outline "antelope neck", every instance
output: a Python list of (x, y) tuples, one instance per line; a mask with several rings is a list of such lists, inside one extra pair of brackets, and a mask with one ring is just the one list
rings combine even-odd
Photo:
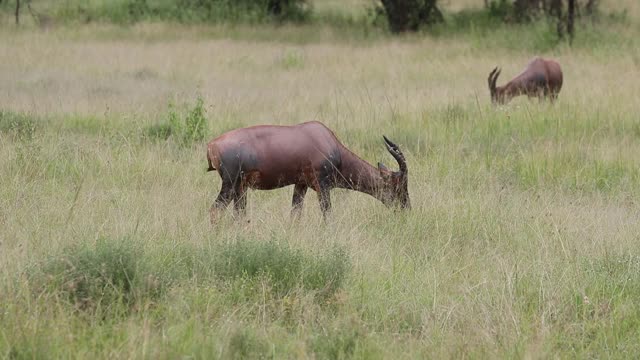
[(381, 201), (382, 201), (381, 190), (384, 184), (383, 179), (378, 168), (373, 166), (356, 155), (346, 148), (342, 148), (341, 155), (341, 165), (340, 174), (337, 184), (338, 187), (358, 191), (372, 196)]

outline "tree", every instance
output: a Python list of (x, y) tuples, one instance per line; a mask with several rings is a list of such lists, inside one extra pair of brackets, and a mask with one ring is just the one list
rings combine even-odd
[(19, 25), (19, 20), (20, 4), (20, 0), (16, 0), (15, 17), (16, 26), (17, 25)]
[(415, 31), (419, 30), (421, 26), (442, 21), (443, 17), (441, 12), (437, 6), (437, 0), (381, 0), (382, 5), (382, 9), (379, 9), (386, 17), (388, 21), (390, 30), (394, 33), (400, 33), (410, 31)]
[(557, 34), (560, 39), (564, 38), (565, 34), (568, 34), (571, 43), (575, 35), (575, 23), (576, 17), (580, 15), (578, 8), (582, 4), (586, 11), (582, 14), (591, 15), (596, 15), (599, 0), (502, 0), (492, 0), (489, 7), (507, 4), (511, 6), (506, 15), (506, 19), (513, 19), (518, 22), (528, 22), (544, 16), (555, 20)]
[(568, 6), (567, 27), (567, 31), (569, 35), (570, 39), (570, 43), (574, 42), (573, 41), (574, 33), (574, 20), (576, 4), (575, 5), (575, 0), (568, 0)]

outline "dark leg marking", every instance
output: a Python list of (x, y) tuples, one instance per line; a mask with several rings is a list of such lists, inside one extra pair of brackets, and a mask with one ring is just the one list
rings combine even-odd
[(306, 184), (296, 184), (294, 187), (294, 191), (292, 201), (292, 205), (291, 216), (295, 218), (299, 217), (301, 213), (304, 201), (305, 196), (308, 188)]
[(242, 216), (246, 215), (247, 193), (246, 188), (241, 181), (238, 181), (238, 185), (237, 183), (234, 190), (234, 205), (235, 215)]
[(210, 212), (210, 220), (213, 225), (216, 222), (219, 212), (225, 209), (231, 201), (233, 196), (233, 187), (231, 183), (227, 181), (223, 181), (221, 190), (217, 198), (211, 207)]
[(319, 186), (318, 196), (322, 213), (325, 221), (331, 210), (330, 187), (328, 184), (321, 182)]

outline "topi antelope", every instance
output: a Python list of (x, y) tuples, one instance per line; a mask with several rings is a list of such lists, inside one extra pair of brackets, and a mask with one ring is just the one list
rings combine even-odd
[(410, 209), (408, 189), (408, 172), (405, 158), (398, 146), (384, 136), (386, 148), (399, 164), (399, 171), (391, 171), (379, 162), (377, 168), (364, 161), (344, 146), (330, 129), (320, 122), (314, 121), (291, 126), (278, 126), (264, 125), (232, 130), (212, 140), (207, 147), (208, 171), (217, 170), (222, 180), (222, 186), (219, 194), (211, 208), (211, 222), (215, 223), (219, 211), (223, 210), (233, 200), (236, 214), (245, 214), (247, 188), (269, 190), (294, 185), (292, 204), (292, 215), (298, 215), (302, 209), (304, 197), (309, 187), (318, 193), (321, 210), (325, 219), (331, 207), (330, 192), (331, 188), (341, 188), (359, 191), (371, 195), (387, 206), (398, 206), (404, 209)]
[(496, 82), (501, 70), (497, 67), (489, 74), (488, 83), (492, 101), (495, 104), (504, 104), (508, 102), (513, 98), (520, 95), (528, 95), (528, 97), (548, 97), (551, 101), (555, 101), (561, 89), (563, 81), (563, 76), (560, 66), (557, 62), (536, 57), (530, 61), (525, 70), (503, 86), (496, 86)]

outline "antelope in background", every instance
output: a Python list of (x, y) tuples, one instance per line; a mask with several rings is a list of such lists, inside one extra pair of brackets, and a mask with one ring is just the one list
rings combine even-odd
[(410, 209), (408, 189), (408, 172), (405, 158), (398, 146), (384, 136), (386, 148), (399, 164), (399, 171), (391, 171), (379, 162), (377, 168), (364, 161), (344, 146), (329, 128), (319, 122), (313, 121), (291, 126), (254, 126), (230, 131), (209, 142), (207, 149), (208, 171), (217, 170), (222, 180), (222, 186), (219, 194), (211, 208), (211, 223), (215, 223), (219, 211), (224, 210), (233, 199), (236, 213), (243, 215), (246, 211), (246, 193), (248, 188), (268, 190), (294, 185), (292, 204), (292, 215), (298, 216), (302, 208), (306, 191), (310, 188), (317, 191), (321, 210), (325, 219), (331, 207), (330, 190), (337, 187), (361, 192), (371, 195), (387, 206), (398, 206), (404, 209)]
[(562, 72), (559, 64), (555, 61), (536, 57), (530, 61), (525, 70), (515, 77), (504, 86), (496, 86), (496, 82), (501, 70), (497, 67), (489, 74), (488, 81), (492, 102), (495, 104), (505, 104), (515, 97), (521, 95), (527, 95), (528, 97), (549, 98), (552, 102), (556, 100), (562, 86), (563, 80)]

